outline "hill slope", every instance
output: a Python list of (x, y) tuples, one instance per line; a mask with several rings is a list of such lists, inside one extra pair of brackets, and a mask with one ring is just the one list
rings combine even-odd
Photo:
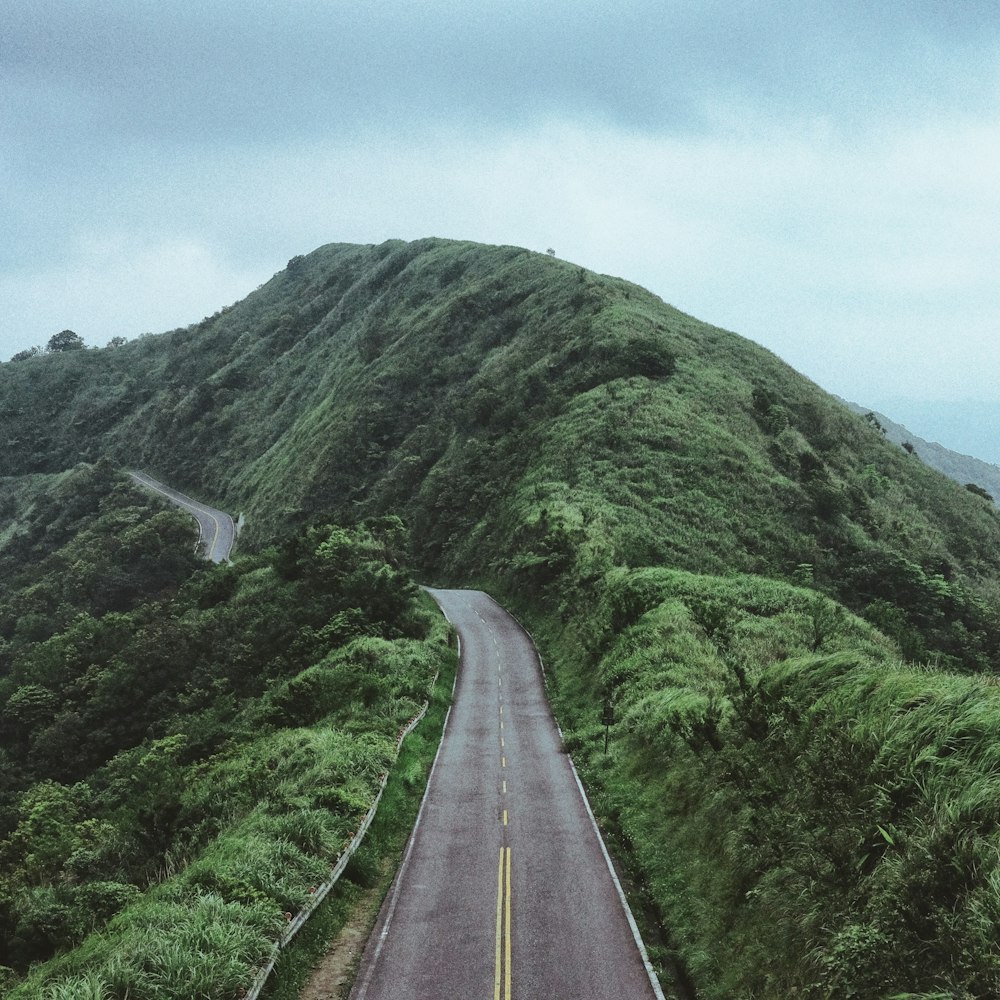
[[(554, 669), (553, 691), (567, 739), (652, 915), (666, 928), (656, 957), (674, 960), (703, 996), (994, 996), (1000, 989), (1000, 955), (991, 936), (1000, 907), (1000, 811), (991, 762), (1000, 750), (1000, 708), (993, 697), (1000, 658), (1000, 516), (991, 504), (930, 469), (767, 351), (681, 313), (639, 287), (520, 249), (432, 240), (367, 247), (332, 245), (297, 259), (247, 299), (194, 326), (113, 349), (40, 357), (0, 366), (0, 475), (10, 477), (9, 503), (78, 461), (110, 456), (247, 515), (246, 549), (284, 541), (284, 561), (301, 558), (302, 527), (400, 514), (411, 525), (411, 556), (426, 582), (483, 583), (515, 603), (533, 621)], [(603, 707), (612, 711), (613, 754), (603, 757)]]
[(820, 583), (856, 606), (924, 587), (917, 571), (979, 588), (1000, 574), (1000, 527), (991, 509), (889, 444), (834, 400), (765, 350), (678, 312), (638, 287), (520, 249), (430, 240), (369, 247), (332, 245), (299, 259), (247, 299), (194, 327), (109, 350), (42, 357), (0, 367), (0, 417), (8, 438), (0, 451), (0, 474), (59, 471), (77, 460), (105, 455), (164, 475), (249, 514), (248, 544), (258, 544), (322, 514), (343, 521), (393, 511), (412, 522), (418, 564), (443, 580), (489, 575), (541, 585), (572, 562), (592, 574), (613, 565), (666, 563), (694, 571), (740, 570), (789, 577), (805, 563)]
[(845, 405), (854, 412), (862, 415), (871, 412), (885, 431), (886, 437), (891, 441), (902, 446), (906, 443), (912, 445), (917, 455), (927, 464), (960, 484), (973, 484), (986, 491), (995, 502), (1000, 495), (1000, 467), (972, 456), (953, 451), (935, 442), (928, 441), (912, 433), (908, 428), (879, 412), (868, 410), (855, 403), (845, 401)]

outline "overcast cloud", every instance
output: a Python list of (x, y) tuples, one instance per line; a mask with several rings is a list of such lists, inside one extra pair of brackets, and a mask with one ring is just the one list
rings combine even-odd
[(368, 242), (433, 235), (525, 245), (640, 282), (684, 310), (767, 345), (827, 389), (889, 412), (892, 398), (1000, 400), (994, 376), (1000, 361), (1000, 117), (1000, 9), (993, 0), (669, 2), (414, 0), (374, 3), (298, 0), (277, 5), (233, 0), (19, 0), (0, 11), (0, 359), (70, 326), (90, 343), (188, 324), (249, 292), (296, 255), (327, 242)]

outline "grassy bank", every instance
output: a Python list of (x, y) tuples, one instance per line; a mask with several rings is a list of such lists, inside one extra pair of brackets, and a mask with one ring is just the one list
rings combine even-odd
[[(900, 660), (897, 649), (871, 627), (814, 591), (753, 577), (713, 578), (660, 569), (609, 575), (595, 605), (570, 621), (537, 620), (538, 637), (559, 680), (555, 700), (570, 750), (593, 796), (595, 808), (635, 877), (641, 898), (666, 930), (674, 954), (653, 957), (678, 962), (702, 998), (994, 997), (1000, 988), (1000, 951), (994, 933), (1000, 914), (1000, 690), (992, 678), (962, 676)], [(607, 757), (598, 706), (607, 698), (616, 714)]]
[[(451, 697), (458, 657), (453, 654), (442, 666), (425, 718), (404, 742), (396, 763), (390, 772), (378, 811), (365, 839), (341, 880), (281, 957), (270, 982), (262, 995), (269, 1000), (296, 1000), (314, 965), (323, 956), (351, 913), (352, 906), (364, 890), (374, 887), (380, 889), (379, 900), (388, 889), (416, 819), (431, 767), (439, 745)], [(373, 921), (377, 913), (377, 905), (369, 915)]]
[(216, 567), (194, 559), (190, 519), (166, 510), (107, 463), (77, 468), (18, 508), (21, 528), (0, 553), (0, 687), (0, 981), (13, 998), (74, 996), (227, 997), (247, 982), (290, 913), (300, 910), (353, 835), (395, 757), (396, 735), (426, 700), (432, 680), (450, 661), (447, 626), (432, 602), (416, 588), (399, 564), (402, 525), (393, 518), (349, 528), (310, 528), (281, 548)]
[[(221, 798), (233, 814), (245, 806), (245, 816), (232, 823), (178, 873), (148, 891), (72, 952), (43, 966), (8, 994), (12, 1000), (115, 997), (152, 998), (231, 997), (251, 980), (252, 970), (263, 958), (287, 919), (307, 902), (312, 887), (324, 880), (377, 790), (379, 774), (393, 767), (380, 813), (362, 853), (348, 869), (348, 878), (364, 882), (365, 872), (405, 834), (408, 822), (406, 806), (417, 798), (436, 746), (454, 671), (454, 654), (447, 653), (447, 634), (442, 622), (429, 637), (423, 667), (440, 673), (428, 719), (408, 739), (394, 766), (391, 733), (413, 709), (412, 703), (400, 702), (397, 711), (385, 711), (385, 726), (370, 718), (354, 720), (351, 732), (323, 724), (279, 732), (207, 763), (185, 806), (200, 794)], [(334, 920), (321, 916), (319, 926), (330, 930), (342, 905), (336, 893), (328, 907)], [(420, 653), (411, 646), (398, 652), (411, 661)]]

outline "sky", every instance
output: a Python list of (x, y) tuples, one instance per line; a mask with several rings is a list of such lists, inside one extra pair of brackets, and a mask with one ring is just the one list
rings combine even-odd
[(295, 256), (330, 242), (369, 243), (434, 236), (527, 246), (642, 284), (678, 308), (768, 347), (826, 389), (900, 419), (908, 406), (913, 432), (1000, 463), (1000, 284), (1000, 7), (995, 0), (542, 0), (350, 0), (19, 0), (0, 9), (0, 361), (70, 327), (91, 345), (187, 325), (248, 294)]

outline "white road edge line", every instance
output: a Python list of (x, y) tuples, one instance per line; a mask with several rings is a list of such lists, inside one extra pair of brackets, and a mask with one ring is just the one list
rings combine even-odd
[[(650, 960), (640, 932), (598, 825), (587, 796), (571, 756), (567, 751), (566, 757), (610, 874), (648, 976), (656, 1000), (665, 1000), (658, 978)], [(544, 680), (544, 666), (533, 636), (523, 624), (491, 595), (487, 594), (490, 600), (514, 620), (529, 639)], [(561, 740), (563, 736), (561, 728), (556, 721), (556, 728)]]
[(396, 908), (405, 874), (408, 866), (427, 799), (429, 794), (444, 741), (451, 710), (450, 705), (442, 729), (442, 736), (435, 756), (415, 823), (410, 837), (405, 855), (396, 878), (385, 921), (374, 952), (355, 1000), (364, 1000), (367, 994), (376, 967), (385, 943)]
[(658, 978), (650, 960), (635, 919), (617, 874), (583, 786), (571, 757), (567, 754), (567, 759), (609, 871), (648, 976), (655, 997), (659, 1000), (665, 1000)]

